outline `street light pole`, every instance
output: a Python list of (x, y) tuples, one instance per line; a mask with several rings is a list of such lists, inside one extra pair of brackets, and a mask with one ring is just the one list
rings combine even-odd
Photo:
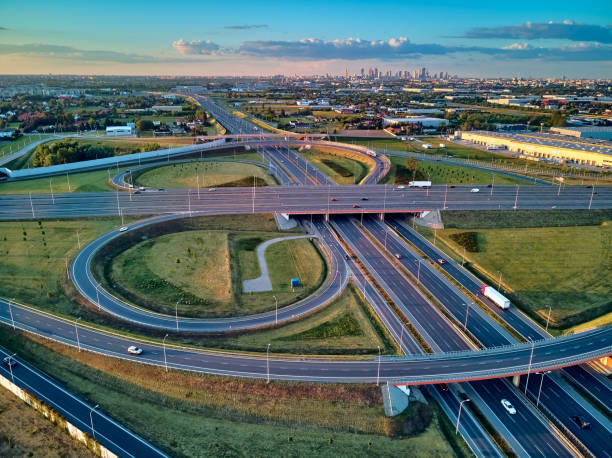
[(8, 302), (9, 307), (9, 311), (11, 319), (13, 329), (15, 330), (16, 329), (13, 315), (12, 310), (12, 301), (10, 298)]
[(15, 352), (14, 354), (9, 356), (8, 358), (8, 362), (11, 378), (12, 382), (14, 382), (14, 377), (12, 369), (13, 364), (12, 364), (11, 360), (15, 358), (13, 357), (17, 354)]
[(552, 308), (550, 307), (552, 306), (547, 307), (549, 308), (549, 312), (547, 318), (546, 326), (545, 331), (547, 332), (549, 326), (549, 322)]
[(98, 404), (96, 405), (90, 409), (90, 422), (92, 433), (93, 438), (95, 441), (95, 432), (93, 422), (93, 411), (98, 408), (99, 408), (99, 406)]
[(176, 302), (175, 307), (175, 314), (176, 328), (177, 332), (179, 331), (178, 316), (178, 305), (180, 301), (180, 299)]
[(168, 372), (168, 367), (167, 363), (166, 350), (165, 341), (168, 336), (168, 334), (166, 334), (163, 339), (163, 349), (164, 359), (165, 371)]
[(464, 325), (464, 330), (467, 330), (467, 325), (469, 309), (469, 305), (468, 304), (464, 304), (466, 307), (466, 311)]
[(465, 399), (460, 402), (458, 414), (456, 425), (456, 434), (458, 434), (458, 431), (460, 418), (462, 407), (465, 402), (469, 402), (471, 400), (469, 399)]
[(420, 283), (420, 271), (421, 259), (419, 259), (418, 262), (417, 278), (417, 282)]
[(498, 271), (499, 275), (498, 286), (498, 291), (502, 290), (501, 289), (501, 286), (502, 272), (500, 271)]
[(81, 352), (81, 348), (80, 343), (78, 331), (78, 321), (81, 320), (81, 317), (80, 317), (75, 320), (75, 329), (78, 351)]
[(266, 357), (267, 375), (267, 383), (271, 382), (270, 381), (270, 372), (269, 359), (269, 355), (270, 343), (268, 343), (267, 348)]
[(380, 371), (381, 359), (381, 348), (382, 347), (378, 346), (378, 351), (379, 355), (378, 362), (377, 377), (377, 381), (376, 385), (379, 386)]
[(542, 388), (544, 376), (550, 373), (552, 371), (545, 371), (537, 374), (541, 375), (541, 379), (539, 387), (536, 405), (537, 408), (539, 406), (539, 402)]
[(275, 296), (272, 297), (275, 299), (275, 324), (279, 323), (278, 322), (278, 304), (277, 297)]
[(527, 377), (525, 387), (525, 395), (527, 395), (527, 392), (529, 379), (532, 363), (534, 349), (535, 343), (530, 337), (529, 339), (532, 344), (529, 363), (528, 368)]

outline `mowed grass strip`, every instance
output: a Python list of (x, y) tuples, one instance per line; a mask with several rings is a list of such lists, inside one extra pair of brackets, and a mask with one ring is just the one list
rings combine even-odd
[(183, 163), (159, 167), (146, 171), (135, 178), (135, 184), (141, 186), (176, 188), (196, 188), (199, 182), (200, 187), (221, 187), (225, 184), (243, 180), (247, 186), (252, 185), (254, 176), (256, 185), (274, 185), (275, 181), (264, 168), (251, 164), (227, 162), (196, 162), (194, 163)]
[(115, 190), (109, 183), (109, 173), (111, 177), (118, 172), (114, 168), (109, 171), (103, 170), (65, 175), (60, 175), (47, 178), (38, 178), (30, 180), (22, 181), (0, 183), (0, 194), (23, 193), (51, 193), (86, 192), (101, 192)]
[(353, 158), (321, 151), (314, 149), (303, 150), (299, 153), (323, 173), (331, 178), (335, 182), (339, 184), (346, 185), (358, 183), (366, 176), (370, 168), (367, 164)]
[[(469, 259), (475, 267), (479, 266), (493, 278), (497, 278), (497, 271), (502, 272), (502, 282), (511, 289), (509, 295), (511, 300), (542, 320), (546, 321), (548, 306), (552, 307), (551, 326), (564, 329), (612, 312), (612, 223), (605, 222), (598, 226), (585, 226), (552, 228), (474, 229), (470, 231), (477, 234), (477, 250), (473, 252), (467, 247)], [(466, 238), (456, 235), (467, 232), (462, 229), (447, 229), (437, 232), (439, 236), (460, 254), (463, 248), (454, 241)]]
[(206, 310), (213, 310), (217, 313), (230, 312), (232, 299), (227, 235), (220, 231), (189, 231), (164, 235), (140, 243), (126, 250), (113, 260), (111, 278), (115, 288), (126, 298), (146, 307), (164, 313), (174, 312), (176, 301), (180, 312), (188, 316), (206, 315)]
[[(162, 368), (138, 364), (76, 350), (37, 338), (30, 339), (10, 332), (0, 334), (0, 342), (49, 374), (72, 391), (101, 406), (101, 410), (163, 449), (172, 456), (243, 456), (247, 446), (249, 456), (363, 456), (365, 450), (368, 456), (453, 456), (452, 449), (442, 434), (438, 416), (434, 416), (418, 429), (406, 432), (407, 437), (388, 437), (384, 435), (403, 429), (384, 416), (380, 389), (373, 384), (365, 385), (315, 384), (273, 382), (228, 378), (171, 371), (167, 373)], [(412, 416), (399, 419), (407, 424), (420, 424)]]

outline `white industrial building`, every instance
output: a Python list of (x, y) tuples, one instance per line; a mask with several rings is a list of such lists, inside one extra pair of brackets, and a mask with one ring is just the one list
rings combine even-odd
[(393, 126), (413, 124), (420, 124), (424, 127), (435, 128), (439, 127), (441, 125), (445, 126), (448, 125), (449, 121), (445, 119), (422, 116), (412, 116), (408, 117), (402, 117), (398, 118), (388, 117), (383, 118), (384, 125)]
[(129, 123), (125, 126), (110, 126), (106, 128), (106, 136), (124, 136), (135, 135), (136, 130), (134, 123)]

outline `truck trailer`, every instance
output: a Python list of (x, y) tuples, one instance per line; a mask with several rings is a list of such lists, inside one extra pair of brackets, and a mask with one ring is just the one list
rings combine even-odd
[(481, 285), (481, 293), (492, 301), (499, 307), (502, 309), (508, 309), (510, 306), (510, 300), (500, 293), (495, 289), (491, 287), (486, 285)]
[(409, 183), (409, 187), (428, 188), (430, 188), (432, 184), (432, 182), (430, 181), (410, 181)]

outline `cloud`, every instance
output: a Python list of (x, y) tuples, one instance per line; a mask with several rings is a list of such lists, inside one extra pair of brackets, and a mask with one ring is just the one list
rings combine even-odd
[(205, 41), (198, 40), (190, 41), (181, 40), (174, 41), (172, 45), (180, 54), (185, 55), (216, 55), (220, 51), (220, 47), (218, 44), (214, 43), (209, 40)]
[(552, 48), (531, 46), (527, 43), (515, 43), (501, 48), (487, 47), (448, 46), (437, 44), (424, 44), (412, 43), (405, 37), (373, 41), (356, 38), (328, 41), (311, 38), (295, 41), (245, 41), (238, 47), (237, 52), (244, 55), (284, 59), (296, 61), (303, 60), (355, 60), (364, 59), (393, 60), (430, 56), (480, 54), (512, 59), (538, 59), (552, 61), (605, 61), (612, 60), (612, 45), (597, 43), (580, 43), (575, 45)]
[(46, 57), (61, 58), (84, 61), (99, 61), (129, 63), (138, 63), (157, 62), (160, 60), (152, 56), (119, 52), (106, 50), (82, 50), (69, 46), (42, 44), (25, 44), (21, 45), (9, 44), (0, 44), (0, 55), (5, 54), (15, 54), (38, 57)]
[(228, 25), (223, 27), (226, 29), (242, 30), (249, 29), (253, 29), (266, 28), (269, 26), (266, 24), (257, 24), (253, 25)]
[(565, 39), (573, 41), (590, 42), (596, 42), (609, 44), (612, 43), (612, 26), (590, 25), (566, 20), (562, 22), (535, 23), (529, 22), (517, 25), (493, 27), (484, 27), (474, 28), (468, 31), (462, 38), (484, 39), (499, 38), (522, 39)]
[(344, 40), (339, 39), (331, 41), (327, 41), (314, 38), (308, 38), (297, 41), (268, 41), (260, 40), (242, 42), (237, 51), (242, 54), (264, 57), (277, 57), (295, 60), (304, 59), (344, 59), (348, 60), (367, 59), (397, 59), (413, 57), (424, 55), (441, 55), (456, 52), (459, 48), (435, 44), (414, 44), (404, 37), (373, 41), (356, 38), (351, 38)]

